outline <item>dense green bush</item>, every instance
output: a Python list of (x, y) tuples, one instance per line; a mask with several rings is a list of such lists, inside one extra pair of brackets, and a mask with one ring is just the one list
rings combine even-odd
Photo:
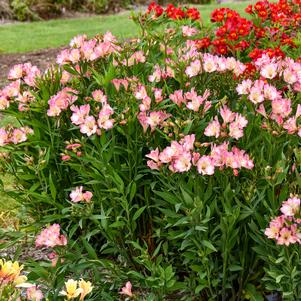
[(15, 18), (20, 21), (33, 20), (46, 19), (60, 15), (61, 13), (62, 4), (61, 1), (53, 0), (12, 0), (10, 4), (14, 17)]
[(12, 0), (10, 4), (14, 17), (15, 18), (20, 21), (33, 20), (39, 19), (38, 18), (38, 16), (32, 11), (28, 2), (27, 1), (19, 0)]
[[(129, 8), (133, 5), (145, 5), (150, 1), (142, 0), (135, 1), (133, 0), (61, 0), (6, 0), (1, 0), (0, 5), (0, 16), (2, 15), (8, 18), (12, 17), (20, 21), (44, 19), (52, 18), (60, 15), (64, 9), (71, 10), (88, 12), (100, 14), (110, 12), (116, 12), (120, 10)], [(190, 2), (200, 4), (205, 4), (210, 2), (210, 0), (196, 0)], [(175, 3), (179, 3), (179, 1), (175, 1)]]

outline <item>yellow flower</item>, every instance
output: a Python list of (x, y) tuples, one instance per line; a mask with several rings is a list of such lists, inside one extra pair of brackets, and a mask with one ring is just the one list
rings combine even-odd
[(64, 291), (64, 290), (60, 292), (60, 295), (65, 296), (66, 296), (68, 300), (77, 298), (82, 292), (82, 290), (81, 288), (77, 288), (78, 282), (72, 279), (69, 279), (65, 284), (66, 291)]
[(93, 288), (91, 282), (89, 281), (84, 281), (82, 278), (79, 282), (79, 288), (83, 289), (82, 290), (80, 298), (80, 301), (83, 301), (86, 295), (87, 295), (91, 292)]
[(14, 284), (19, 284), (26, 281), (27, 278), (24, 276), (20, 276), (20, 274), (23, 268), (23, 265), (20, 265), (17, 261), (13, 262), (11, 261), (7, 261), (0, 259), (0, 280), (7, 283), (12, 282), (16, 283)]
[(27, 277), (22, 275), (23, 276), (17, 276), (19, 277), (15, 278), (14, 282), (16, 285), (20, 285), (24, 284), (27, 280)]

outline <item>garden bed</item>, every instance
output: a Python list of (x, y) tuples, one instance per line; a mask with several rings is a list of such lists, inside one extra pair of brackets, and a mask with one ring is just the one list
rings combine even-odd
[(107, 300), (159, 301), (163, 300), (204, 301), (261, 301), (273, 298), (293, 301), (301, 299), (301, 178), (301, 56), (300, 49), (301, 1), (258, 2), (245, 8), (248, 18), (229, 8), (217, 8), (210, 15), (211, 26), (206, 26), (196, 8), (169, 6), (165, 7), (152, 3), (145, 12), (134, 15), (132, 19), (140, 29), (136, 39), (119, 40), (110, 32), (92, 37), (81, 35), (74, 37), (67, 48), (60, 51), (53, 66), (44, 72), (31, 63), (17, 64), (7, 72), (9, 82), (0, 92), (1, 113), (15, 121), (0, 127), (0, 163), (3, 170), (14, 177), (14, 190), (1, 185), (1, 191), (20, 204), (26, 218), (17, 231), (7, 232), (3, 241), (10, 244), (6, 258), (25, 241), (30, 258), (20, 257), (27, 273), (22, 272), (23, 267), (7, 258), (0, 261), (0, 295), (30, 300)]
[(0, 54), (0, 63), (1, 67), (0, 72), (0, 87), (3, 87), (7, 82), (7, 74), (11, 67), (17, 64), (22, 64), (30, 62), (38, 67), (39, 69), (44, 70), (51, 65), (55, 63), (57, 55), (64, 48), (62, 47), (58, 48), (44, 49), (32, 52), (27, 53), (7, 54)]

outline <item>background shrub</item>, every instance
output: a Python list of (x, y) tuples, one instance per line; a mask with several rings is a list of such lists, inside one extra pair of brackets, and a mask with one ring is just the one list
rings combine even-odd
[(38, 20), (39, 18), (39, 16), (34, 13), (31, 8), (30, 3), (29, 1), (17, 0), (13, 0), (10, 4), (14, 17), (15, 18), (20, 21), (33, 20)]
[(0, 3), (0, 18), (12, 18), (12, 12), (10, 7), (9, 2), (8, 0), (1, 0)]
[[(99, 14), (110, 12), (117, 12), (121, 9), (126, 9), (133, 5), (145, 5), (150, 2), (146, 0), (140, 0), (136, 1), (132, 0), (85, 0), (83, 1), (75, 0), (13, 0), (1, 0), (0, 5), (0, 11), (4, 18), (15, 18), (20, 21), (31, 21), (41, 19), (47, 19), (59, 16), (64, 9), (71, 10), (89, 12)], [(196, 0), (191, 3), (200, 4), (205, 4), (210, 3), (210, 0)], [(162, 4), (167, 4), (166, 1), (161, 1)], [(174, 1), (175, 4), (179, 4), (179, 1)], [(174, 3), (171, 1), (167, 1), (169, 2)], [(183, 4), (186, 3), (184, 0)]]

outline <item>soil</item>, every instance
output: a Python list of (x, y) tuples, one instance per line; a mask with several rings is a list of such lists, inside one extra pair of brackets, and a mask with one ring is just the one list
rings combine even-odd
[(56, 48), (44, 49), (32, 52), (27, 53), (5, 54), (0, 54), (0, 87), (3, 87), (7, 82), (7, 78), (8, 72), (13, 65), (23, 63), (30, 62), (34, 65), (38, 66), (38, 67), (42, 72), (49, 66), (55, 62), (57, 54), (65, 47), (59, 47), (61, 48)]

